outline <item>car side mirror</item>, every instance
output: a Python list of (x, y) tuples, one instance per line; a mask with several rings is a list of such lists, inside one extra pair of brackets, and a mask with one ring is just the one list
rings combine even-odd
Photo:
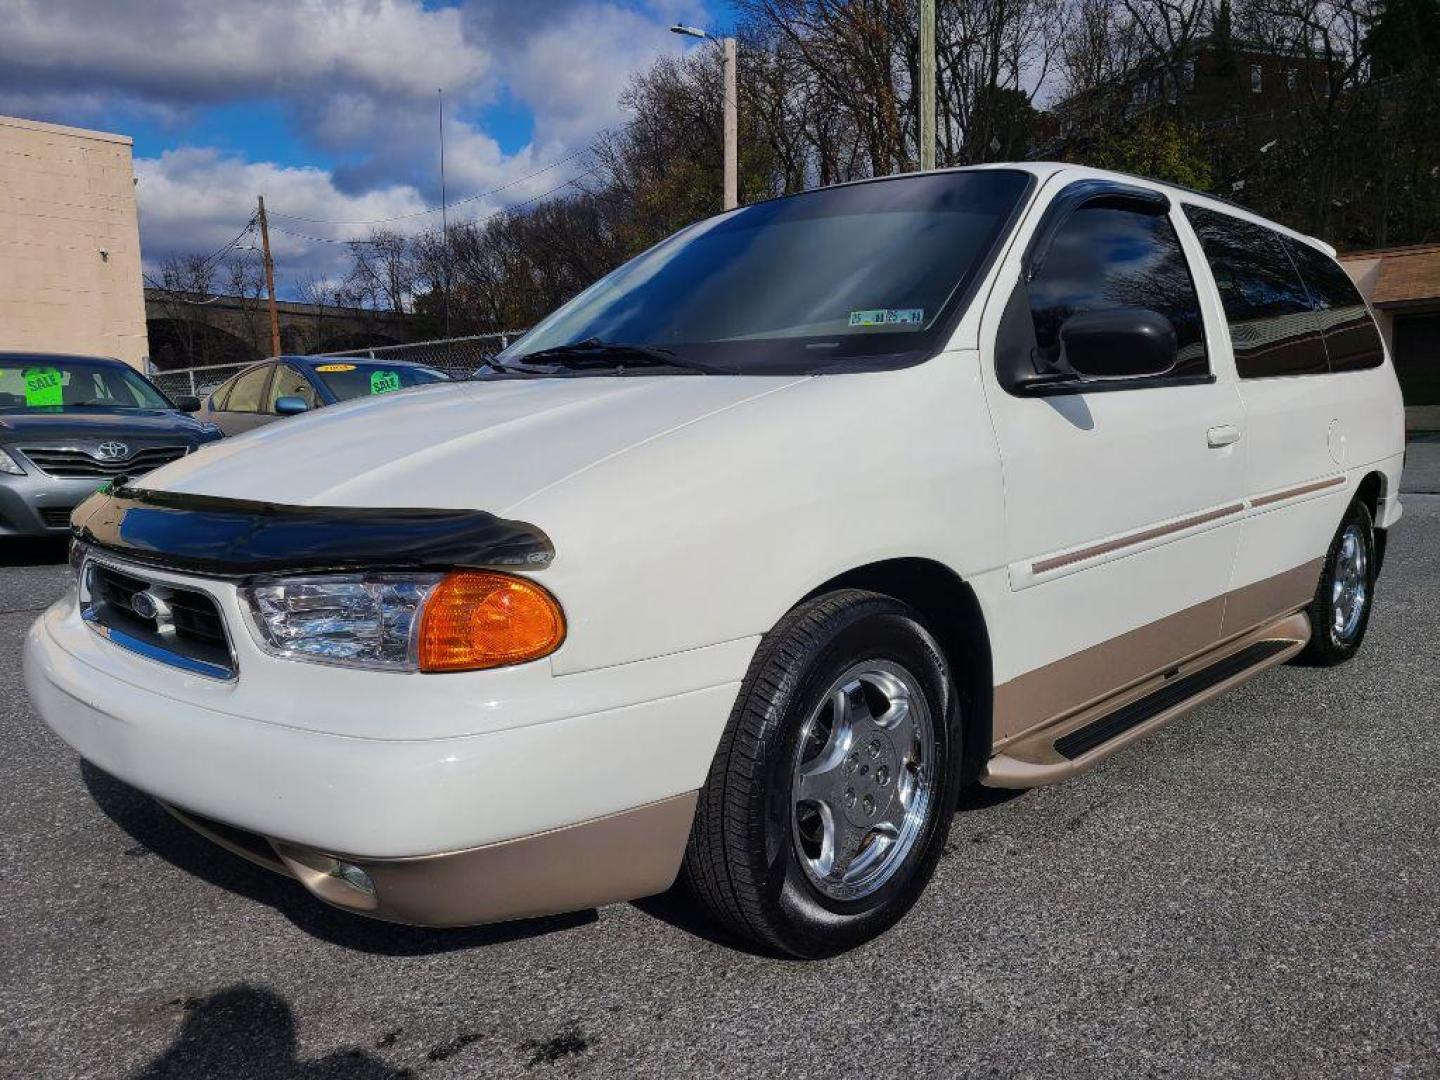
[(1074, 314), (1064, 322), (1059, 331), (1063, 360), (1071, 370), (1086, 379), (1118, 379), (1160, 376), (1172, 370), (1177, 363), (1177, 335), (1172, 322), (1165, 316), (1152, 310), (1140, 308), (1113, 308)]
[(174, 400), (176, 408), (180, 411), (188, 413), (198, 412), (202, 407), (202, 402), (198, 397), (188, 395), (176, 397)]
[(295, 415), (309, 411), (309, 404), (300, 396), (283, 396), (276, 399), (274, 407), (276, 415), (286, 416)]

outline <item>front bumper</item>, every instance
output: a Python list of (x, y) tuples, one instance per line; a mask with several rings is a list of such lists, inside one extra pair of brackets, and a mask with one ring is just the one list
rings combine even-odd
[[(555, 677), (546, 661), (508, 670), (437, 676), (353, 671), (267, 657), (238, 634), (239, 678), (229, 685), (163, 666), (115, 647), (81, 623), (73, 599), (65, 599), (36, 620), (24, 643), (25, 680), (32, 702), (52, 729), (95, 765), (161, 800), (220, 841), (250, 838), (225, 845), (290, 874), (326, 902), (399, 921), (448, 926), (569, 910), (657, 892), (672, 881), (683, 852), (696, 790), (701, 786), (755, 644), (752, 639), (592, 672)], [(374, 904), (346, 893), (320, 868), (333, 856), (363, 867), (376, 884)], [(395, 738), (411, 729), (424, 737)]]
[(91, 478), (60, 478), (28, 472), (20, 476), (0, 472), (0, 536), (64, 536), (69, 534), (69, 515), (72, 510), (97, 490), (104, 481)]
[[(655, 894), (668, 888), (676, 877), (693, 818), (698, 793), (690, 792), (584, 823), (468, 850), (406, 859), (374, 859), (313, 849), (251, 834), (191, 814), (175, 806), (162, 804), (174, 817), (222, 847), (258, 865), (297, 880), (313, 895), (336, 907), (388, 921), (427, 926), (471, 925), (578, 910)], [(367, 887), (359, 887), (337, 872), (340, 866), (358, 869)]]

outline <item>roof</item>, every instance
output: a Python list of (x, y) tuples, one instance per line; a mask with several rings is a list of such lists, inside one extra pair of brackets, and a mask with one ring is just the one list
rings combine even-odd
[(1440, 242), (1434, 242), (1375, 249), (1349, 251), (1339, 254), (1338, 258), (1342, 261), (1381, 258), (1392, 256), (1440, 252)]
[[(1378, 272), (1369, 298), (1374, 305), (1404, 304), (1422, 301), (1440, 301), (1440, 245), (1418, 245), (1411, 248), (1369, 253), (1369, 257), (1379, 257)], [(1365, 253), (1350, 253), (1346, 258), (1353, 259), (1366, 257)]]
[(1253, 212), (1221, 196), (1199, 191), (1174, 183), (1122, 172), (1063, 162), (1028, 161), (1011, 163), (996, 163), (968, 168), (995, 167), (1017, 169), (1033, 173), (1042, 183), (1061, 171), (1077, 173), (1077, 178), (1095, 178), (1110, 179), (1158, 189), (1181, 201), (1204, 207), (1263, 226), (1319, 249), (1333, 256), (1336, 250), (1323, 240), (1297, 231)]
[(427, 366), (416, 361), (384, 356), (357, 355), (351, 354), (332, 355), (328, 354), (283, 354), (279, 356), (267, 358), (267, 362), (277, 360), (311, 366), (326, 364), (381, 364), (389, 366), (398, 365), (420, 367)]
[(25, 361), (34, 362), (38, 361), (111, 364), (133, 369), (130, 365), (116, 358), (110, 357), (76, 354), (52, 353), (29, 351), (0, 351), (0, 362)]
[(0, 127), (8, 127), (64, 136), (120, 144), (129, 146), (134, 144), (130, 136), (31, 120), (23, 118), (0, 115)]

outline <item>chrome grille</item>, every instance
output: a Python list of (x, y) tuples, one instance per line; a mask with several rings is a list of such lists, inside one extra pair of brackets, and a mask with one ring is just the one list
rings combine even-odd
[(135, 476), (147, 472), (184, 456), (189, 448), (185, 444), (140, 448), (125, 458), (116, 460), (101, 460), (84, 449), (55, 447), (19, 447), (21, 453), (45, 474), (60, 478), (111, 478), (121, 475)]
[(86, 621), (115, 644), (149, 658), (199, 674), (225, 679), (234, 678), (235, 664), (221, 613), (215, 600), (204, 592), (146, 578), (141, 573), (91, 559), (85, 563), (82, 578), (82, 614)]

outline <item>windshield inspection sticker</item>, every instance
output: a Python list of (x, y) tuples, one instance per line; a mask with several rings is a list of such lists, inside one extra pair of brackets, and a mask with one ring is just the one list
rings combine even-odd
[(63, 405), (63, 389), (61, 373), (58, 369), (51, 367), (28, 368), (24, 372), (25, 396), (27, 407), (57, 407)]
[(346, 372), (355, 370), (356, 365), (343, 363), (331, 363), (316, 366), (315, 371), (322, 373), (333, 373)]
[(372, 395), (397, 391), (401, 389), (400, 379), (398, 373), (390, 371), (374, 371), (370, 377), (370, 391)]
[(890, 325), (917, 325), (923, 323), (925, 310), (916, 308), (908, 309), (869, 309), (850, 312), (848, 323), (850, 327)]

